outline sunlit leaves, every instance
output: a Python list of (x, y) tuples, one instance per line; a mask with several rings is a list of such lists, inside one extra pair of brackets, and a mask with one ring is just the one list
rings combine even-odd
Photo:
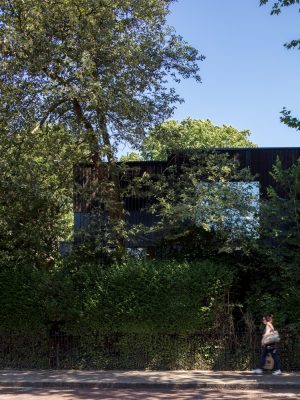
[[(9, 113), (9, 123), (12, 128), (29, 128), (40, 121), (52, 107), (52, 111), (48, 117), (52, 122), (61, 124), (73, 134), (81, 134), (83, 129), (93, 129), (100, 146), (105, 145), (99, 120), (100, 115), (105, 116), (106, 126), (110, 129), (111, 141), (123, 141), (138, 146), (146, 129), (172, 115), (173, 103), (179, 101), (177, 94), (165, 84), (169, 75), (176, 79), (194, 77), (199, 80), (199, 68), (198, 61), (203, 58), (167, 25), (166, 19), (171, 1), (152, 0), (150, 5), (147, 1), (137, 2), (132, 0), (102, 1), (95, 2), (90, 0), (76, 1), (58, 1), (50, 0), (45, 3), (30, 0), (20, 1), (4, 1), (0, 5), (0, 39), (2, 44), (1, 53), (4, 61), (0, 76), (3, 101), (7, 106), (18, 105), (14, 113)], [(74, 108), (74, 97), (81, 108), (81, 116)], [(52, 106), (62, 99), (66, 100), (56, 108)], [(14, 94), (14, 88), (21, 85), (22, 89)]]
[(240, 131), (233, 127), (228, 125), (221, 126), (214, 126), (210, 120), (199, 120), (188, 118), (179, 122), (171, 120), (159, 125), (152, 129), (144, 141), (142, 154), (145, 159), (156, 160), (162, 160), (167, 158), (170, 153), (181, 149), (212, 148), (255, 147), (255, 144), (251, 142), (248, 138), (250, 134), (249, 130)]

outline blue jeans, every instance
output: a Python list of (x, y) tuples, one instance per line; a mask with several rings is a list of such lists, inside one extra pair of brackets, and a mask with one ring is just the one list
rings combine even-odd
[(274, 364), (275, 370), (279, 370), (280, 368), (280, 362), (279, 357), (277, 351), (277, 349), (275, 345), (271, 345), (267, 346), (263, 346), (261, 354), (260, 359), (259, 367), (262, 369), (265, 363), (266, 357), (268, 353), (270, 353), (274, 361)]

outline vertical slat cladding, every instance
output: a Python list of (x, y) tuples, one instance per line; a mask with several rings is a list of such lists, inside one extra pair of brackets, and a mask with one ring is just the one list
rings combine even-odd
[(267, 186), (276, 186), (276, 184), (270, 173), (274, 164), (275, 164), (277, 157), (281, 160), (283, 168), (287, 168), (297, 161), (300, 156), (300, 148), (249, 148), (247, 149), (224, 149), (220, 152), (228, 152), (230, 156), (231, 156), (238, 160), (241, 168), (245, 167), (249, 167), (251, 174), (255, 176), (255, 180), (259, 181), (261, 194), (262, 196), (266, 195)]
[(283, 168), (289, 168), (300, 156), (300, 148), (267, 148), (265, 149), (255, 149), (252, 152), (252, 174), (258, 174), (258, 179), (260, 183), (262, 196), (264, 196), (266, 192), (267, 186), (276, 186), (276, 184), (270, 173), (276, 161), (277, 157), (281, 160)]
[(269, 172), (270, 170), (269, 165), (270, 161), (272, 158), (272, 153), (271, 155), (269, 151), (266, 151), (262, 152), (261, 149), (255, 149), (255, 150), (251, 152), (251, 165), (250, 169), (253, 176), (254, 175), (255, 176), (255, 180), (259, 181), (260, 185), (260, 192), (262, 196), (264, 196), (266, 187), (267, 187), (269, 180)]
[[(268, 185), (274, 185), (274, 181), (271, 176), (270, 173), (278, 155), (282, 163), (283, 167), (287, 168), (297, 160), (300, 156), (300, 148), (241, 148), (237, 149), (216, 149), (222, 153), (227, 152), (231, 156), (239, 161), (241, 167), (249, 167), (252, 174), (257, 176), (256, 180), (260, 181), (261, 193), (264, 196)], [(95, 168), (91, 165), (87, 164), (74, 167), (75, 192), (74, 195), (74, 212), (88, 212), (92, 205), (91, 201), (85, 201), (80, 193), (76, 190), (76, 186), (83, 188), (90, 189), (92, 184), (94, 184), (97, 176)], [(181, 158), (178, 156), (170, 156), (169, 161), (148, 161), (128, 162), (128, 173), (125, 172), (122, 186), (126, 187), (131, 180), (135, 177), (141, 177), (145, 171), (151, 176), (155, 177), (163, 174), (168, 164), (176, 162)], [(123, 199), (127, 211), (139, 211), (145, 206), (146, 198), (135, 196), (129, 196)]]

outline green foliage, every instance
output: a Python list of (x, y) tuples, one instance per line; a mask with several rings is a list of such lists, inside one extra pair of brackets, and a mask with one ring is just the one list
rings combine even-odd
[[(239, 370), (251, 368), (257, 362), (260, 337), (252, 336), (250, 344), (248, 335), (231, 340), (219, 334), (215, 337), (211, 335), (199, 334), (125, 333), (97, 334), (91, 333), (79, 336), (65, 336), (59, 337), (57, 342), (44, 336), (11, 335), (0, 342), (0, 350), (3, 355), (0, 360), (1, 369), (8, 368), (26, 369), (39, 368), (83, 369), (110, 370), (116, 369), (129, 370), (145, 369), (156, 370), (196, 369), (225, 370)], [(285, 358), (285, 369), (288, 368)], [(293, 365), (298, 366), (296, 359)], [(291, 350), (290, 355), (295, 357)], [(9, 347), (9, 352), (5, 351)]]
[(276, 316), (276, 320), (279, 326), (287, 325), (291, 328), (300, 324), (300, 316), (298, 311), (300, 306), (299, 297), (300, 274), (299, 276), (300, 232), (299, 226), (300, 220), (300, 159), (288, 169), (283, 169), (279, 158), (271, 171), (275, 183), (274, 187), (268, 189), (268, 197), (261, 206), (261, 238), (259, 242), (257, 257), (260, 267), (256, 269), (256, 275), (249, 285), (248, 299), (249, 307), (257, 317), (266, 312), (271, 312)]
[(183, 78), (194, 78), (199, 81), (199, 61), (203, 59), (194, 48), (187, 44), (166, 22), (172, 0), (144, 0), (140, 1), (132, 0), (96, 1), (91, 0), (75, 1), (65, 0), (41, 2), (33, 0), (3, 0), (0, 6), (0, 29), (1, 55), (0, 88), (1, 93), (0, 116), (0, 125), (4, 120), (6, 136), (11, 137), (19, 131), (25, 138), (28, 132), (34, 133), (50, 124), (69, 133), (70, 138), (85, 142), (89, 150), (89, 158), (98, 168), (105, 161), (109, 172), (106, 177), (109, 184), (105, 197), (117, 254), (124, 254), (124, 210), (120, 192), (119, 170), (116, 164), (116, 151), (121, 142), (138, 148), (147, 129), (171, 116), (174, 109), (174, 104), (182, 100), (168, 83), (172, 81), (177, 83)]
[[(247, 169), (240, 170), (237, 162), (227, 155), (208, 150), (196, 151), (181, 152), (175, 154), (175, 162), (167, 167), (163, 174), (156, 177), (144, 175), (140, 181), (148, 188), (148, 196), (152, 199), (148, 211), (152, 213), (158, 221), (149, 228), (140, 226), (140, 232), (154, 233), (158, 238), (162, 238), (161, 248), (167, 249), (169, 243), (173, 249), (177, 247), (177, 254), (181, 252), (183, 257), (198, 258), (202, 248), (204, 256), (210, 255), (202, 246), (207, 240), (212, 239), (211, 253), (231, 253), (238, 250), (246, 251), (251, 241), (257, 237), (257, 212), (256, 195), (252, 192), (250, 184), (246, 187), (237, 182), (251, 182), (253, 178)], [(159, 246), (159, 241), (154, 239), (154, 246)], [(217, 245), (213, 249), (213, 243)]]
[(138, 1), (133, 0), (97, 1), (88, 0), (78, 1), (49, 0), (45, 3), (33, 0), (11, 1), (3, 0), (0, 9), (0, 27), (1, 55), (3, 62), (0, 75), (2, 100), (0, 110), (0, 116), (8, 119), (8, 126), (10, 131), (30, 129), (37, 125), (42, 125), (48, 118), (53, 123), (62, 125), (73, 135), (77, 134), (83, 136), (90, 145), (92, 155), (98, 150), (103, 156), (112, 157), (112, 143), (115, 139), (137, 145), (142, 137), (145, 129), (171, 115), (173, 110), (172, 104), (180, 100), (173, 88), (168, 88), (166, 84), (167, 76), (177, 82), (182, 78), (193, 77), (200, 81), (198, 61), (202, 58), (195, 49), (187, 44), (167, 23), (166, 19), (172, 0), (146, 0)]
[(290, 111), (285, 108), (283, 108), (283, 109), (281, 112), (282, 116), (280, 118), (281, 122), (282, 122), (289, 127), (297, 130), (300, 131), (300, 120), (297, 118), (291, 115), (291, 111)]
[(70, 333), (89, 332), (117, 332), (164, 333), (180, 332), (185, 333), (198, 331), (209, 332), (214, 329), (214, 322), (219, 319), (220, 307), (224, 300), (226, 292), (232, 283), (234, 272), (231, 268), (211, 261), (194, 262), (190, 263), (186, 262), (164, 261), (158, 262), (132, 259), (125, 263), (108, 268), (89, 264), (79, 266), (67, 264), (49, 272), (19, 267), (14, 270), (8, 269), (1, 272), (0, 314), (2, 330), (20, 330), (29, 332), (33, 330), (49, 328), (52, 323), (59, 323), (63, 330)]
[(299, 277), (297, 270), (300, 260), (300, 177), (300, 159), (288, 169), (283, 169), (280, 160), (278, 159), (272, 170), (272, 176), (275, 182), (275, 188), (269, 188), (268, 193), (268, 198), (263, 207), (263, 214), (262, 226), (263, 234), (266, 239), (264, 249), (266, 250), (271, 262), (276, 264), (281, 271), (281, 277), (288, 283), (290, 280), (297, 281)]
[(222, 299), (225, 289), (231, 282), (233, 276), (226, 266), (222, 266), (212, 262), (195, 263), (162, 261), (157, 263), (143, 262), (138, 263), (134, 260), (126, 264), (117, 266), (109, 271), (103, 288), (105, 295), (101, 294), (97, 302), (101, 309), (93, 314), (100, 317), (97, 323), (106, 326), (111, 326), (110, 330), (138, 332), (179, 332), (186, 332), (198, 330), (210, 330), (219, 303)]
[(297, 285), (293, 285), (288, 289), (286, 290), (283, 296), (283, 300), (282, 305), (284, 307), (286, 318), (290, 322), (289, 326), (298, 330), (300, 323), (300, 291), (298, 286)]
[[(300, 324), (300, 315), (299, 311), (300, 305), (300, 296), (299, 289), (295, 284), (291, 284), (289, 288), (281, 286), (281, 288), (277, 286), (277, 290), (272, 289), (272, 281), (268, 287), (266, 280), (264, 283), (258, 282), (256, 288), (252, 287), (252, 293), (248, 293), (248, 297), (245, 303), (245, 307), (251, 314), (255, 321), (256, 325), (260, 324), (262, 315), (272, 313), (274, 316), (274, 326), (279, 329), (279, 331), (283, 332), (284, 338), (288, 335), (298, 335)], [(262, 288), (263, 284), (265, 285), (265, 289)]]
[(13, 270), (12, 268), (0, 271), (0, 289), (1, 319), (1, 333), (7, 331), (23, 333), (41, 331), (45, 330), (44, 311), (42, 305), (41, 284), (44, 274), (43, 272), (34, 268), (30, 268), (22, 266), (22, 268), (17, 268)]
[(72, 233), (72, 222), (70, 218), (72, 214), (73, 168), (73, 160), (78, 158), (78, 154), (84, 153), (84, 147), (72, 140), (64, 130), (57, 127), (44, 131), (39, 131), (29, 134), (22, 133), (7, 137), (5, 130), (0, 132), (1, 141), (0, 146), (0, 266), (6, 267), (17, 263), (34, 264), (44, 267), (50, 267), (57, 256), (59, 241), (68, 239)]
[[(277, 1), (271, 0), (272, 6), (271, 14), (273, 15), (273, 14), (277, 15), (281, 13), (283, 8), (286, 7), (293, 5), (299, 4), (299, 0), (275, 0)], [(261, 6), (266, 4), (270, 2), (269, 0), (260, 0), (260, 4)]]
[(101, 335), (80, 337), (80, 351), (70, 351), (61, 357), (61, 367), (68, 369), (120, 369), (132, 370), (143, 369), (157, 370), (196, 369), (206, 369), (223, 370), (251, 368), (255, 361), (250, 359), (254, 356), (252, 347), (249, 355), (249, 341), (247, 336), (237, 344), (223, 338), (202, 334), (186, 334), (136, 333)]
[(127, 155), (123, 155), (120, 157), (120, 161), (126, 162), (129, 161), (141, 161), (143, 160), (142, 156), (137, 153), (133, 151), (132, 152), (125, 154)]
[(144, 141), (143, 145), (142, 156), (148, 160), (163, 160), (167, 158), (168, 154), (181, 149), (214, 148), (250, 147), (257, 146), (248, 139), (250, 132), (247, 130), (239, 131), (231, 126), (225, 125), (221, 127), (213, 125), (210, 120), (199, 120), (188, 118), (179, 123), (175, 120), (171, 120), (163, 123), (150, 130), (149, 134)]

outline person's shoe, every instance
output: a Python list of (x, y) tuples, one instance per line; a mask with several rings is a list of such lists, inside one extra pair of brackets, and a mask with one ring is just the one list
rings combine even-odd
[(259, 368), (255, 369), (252, 371), (252, 372), (256, 374), (262, 374), (263, 372), (263, 370)]
[(281, 370), (277, 370), (273, 372), (272, 375), (281, 375), (282, 374)]

